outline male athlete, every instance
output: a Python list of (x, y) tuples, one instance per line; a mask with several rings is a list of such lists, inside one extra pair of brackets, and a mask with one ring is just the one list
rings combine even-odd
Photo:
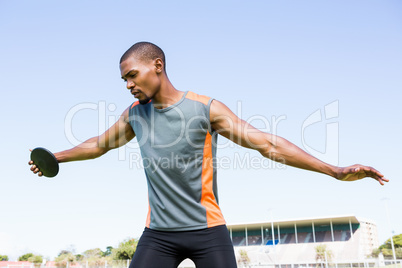
[[(100, 136), (92, 138), (69, 150), (59, 152), (54, 155), (60, 163), (65, 162), (97, 158), (109, 151), (124, 145), (136, 136), (139, 143), (143, 161), (147, 161), (145, 172), (148, 184), (149, 208), (145, 229), (141, 237), (131, 264), (129, 268), (175, 268), (186, 258), (192, 259), (198, 268), (236, 268), (236, 262), (233, 247), (218, 202), (216, 182), (215, 158), (217, 133), (244, 147), (259, 151), (265, 157), (295, 167), (322, 173), (343, 181), (353, 181), (368, 177), (375, 179), (382, 185), (389, 180), (372, 167), (357, 165), (346, 167), (336, 167), (323, 162), (308, 154), (290, 142), (280, 137), (259, 131), (239, 118), (221, 102), (189, 91), (183, 92), (176, 89), (167, 77), (165, 56), (162, 50), (152, 43), (141, 42), (135, 44), (123, 54), (120, 60), (121, 76), (130, 92), (138, 101), (129, 106), (114, 125)], [(42, 177), (42, 172), (30, 160), (31, 170)], [(171, 159), (168, 167), (157, 164), (159, 160)]]

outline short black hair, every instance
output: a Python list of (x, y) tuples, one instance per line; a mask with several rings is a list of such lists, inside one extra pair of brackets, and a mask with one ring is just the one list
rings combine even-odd
[(131, 46), (122, 56), (120, 60), (120, 64), (125, 60), (131, 56), (135, 56), (139, 58), (141, 60), (154, 60), (158, 58), (159, 58), (163, 61), (164, 65), (164, 70), (166, 70), (166, 66), (165, 55), (162, 49), (156, 45), (152, 43), (148, 42), (138, 42)]

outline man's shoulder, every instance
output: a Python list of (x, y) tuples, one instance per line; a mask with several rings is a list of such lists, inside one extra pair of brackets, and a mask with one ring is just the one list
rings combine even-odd
[(130, 108), (131, 109), (132, 109), (136, 106), (140, 104), (139, 101), (134, 101), (136, 102), (133, 102)]
[(186, 95), (186, 99), (188, 99), (199, 102), (203, 103), (204, 105), (208, 105), (210, 101), (212, 98), (208, 96), (198, 94), (191, 91), (188, 91)]
[[(139, 102), (141, 101), (136, 101), (131, 104), (130, 109), (131, 110), (137, 107), (137, 108), (140, 107), (147, 107), (147, 105), (151, 104), (152, 100), (151, 99), (148, 103), (142, 104)], [(141, 105), (139, 105), (140, 103)]]

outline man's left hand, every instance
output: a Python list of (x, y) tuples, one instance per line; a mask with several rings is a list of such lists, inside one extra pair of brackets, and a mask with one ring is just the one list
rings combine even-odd
[(370, 177), (376, 180), (383, 186), (385, 182), (389, 182), (389, 180), (384, 177), (385, 176), (372, 167), (360, 165), (361, 164), (357, 164), (347, 167), (341, 167), (338, 173), (337, 179), (343, 181), (354, 181), (362, 179), (368, 177)]

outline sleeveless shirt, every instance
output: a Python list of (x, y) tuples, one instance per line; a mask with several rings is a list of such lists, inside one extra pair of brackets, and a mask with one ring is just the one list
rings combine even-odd
[(138, 102), (133, 103), (129, 111), (129, 121), (135, 133), (140, 149), (148, 187), (148, 195), (149, 209), (146, 222), (146, 227), (157, 230), (168, 231), (183, 231), (207, 228), (225, 224), (218, 202), (216, 169), (215, 165), (217, 133), (211, 129), (209, 116), (210, 106), (213, 99), (189, 91), (184, 93), (182, 99), (173, 105), (163, 109), (156, 109), (151, 102), (143, 105)]

